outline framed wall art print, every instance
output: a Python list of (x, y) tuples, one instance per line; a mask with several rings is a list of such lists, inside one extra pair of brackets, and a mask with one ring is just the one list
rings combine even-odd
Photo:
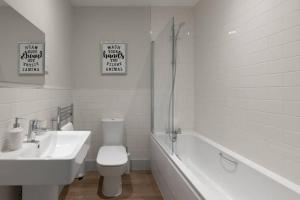
[(101, 43), (101, 60), (102, 70), (101, 70), (103, 75), (126, 75), (127, 73), (127, 43), (117, 43), (113, 42), (111, 43), (107, 42), (103, 42), (105, 43)]
[(44, 75), (45, 73), (45, 47), (44, 43), (37, 43), (31, 42), (33, 43), (18, 43), (18, 70), (20, 75)]

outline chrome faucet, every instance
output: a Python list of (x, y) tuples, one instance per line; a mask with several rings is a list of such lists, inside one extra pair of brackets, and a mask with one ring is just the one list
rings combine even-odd
[(38, 128), (38, 126), (39, 120), (30, 120), (29, 123), (27, 138), (27, 142), (30, 142), (35, 141), (35, 132)]
[(50, 129), (44, 128), (42, 128), (38, 125), (43, 121), (37, 120), (30, 120), (29, 123), (29, 125), (27, 137), (27, 142), (34, 142), (36, 141), (35, 138), (36, 135), (43, 133), (49, 130)]

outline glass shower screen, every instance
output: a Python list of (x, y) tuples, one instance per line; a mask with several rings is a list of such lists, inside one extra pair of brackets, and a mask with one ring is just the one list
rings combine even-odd
[(168, 135), (168, 139), (165, 140), (171, 150), (173, 149), (172, 138), (172, 132), (174, 128), (174, 95), (172, 92), (173, 77), (174, 43), (174, 18), (172, 18), (167, 24), (162, 31), (158, 34), (153, 43), (152, 48), (152, 86), (153, 91), (152, 96), (153, 104), (152, 108), (153, 116), (153, 132), (164, 133)]

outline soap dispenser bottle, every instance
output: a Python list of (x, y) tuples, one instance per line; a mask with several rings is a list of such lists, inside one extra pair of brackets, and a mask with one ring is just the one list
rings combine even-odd
[(15, 118), (15, 123), (13, 124), (13, 128), (8, 131), (8, 146), (10, 150), (17, 150), (21, 148), (22, 146), (24, 134), (24, 129), (20, 127), (19, 120), (20, 118)]

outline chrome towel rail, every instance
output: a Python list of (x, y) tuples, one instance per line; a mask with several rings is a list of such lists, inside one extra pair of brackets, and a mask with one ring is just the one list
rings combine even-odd
[(67, 121), (68, 120), (73, 123), (74, 115), (74, 107), (72, 103), (71, 105), (64, 107), (58, 107), (57, 112), (57, 120), (53, 120), (56, 121), (57, 121), (57, 130), (61, 130), (62, 125), (63, 127), (63, 122)]

